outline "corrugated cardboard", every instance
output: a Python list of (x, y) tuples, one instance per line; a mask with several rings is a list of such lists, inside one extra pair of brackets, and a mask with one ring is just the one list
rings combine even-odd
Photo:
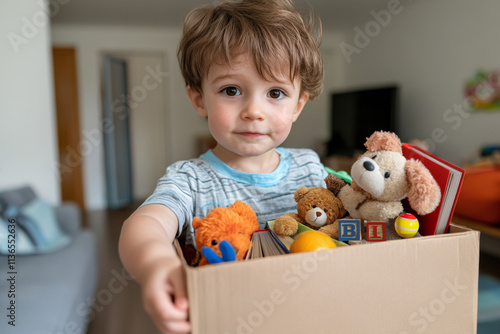
[(190, 319), (194, 333), (238, 334), (263, 333), (476, 333), (479, 253), (479, 233), (453, 224), (448, 234), (351, 246), (316, 252), (303, 253), (213, 265), (196, 268), (185, 266), (190, 306)]

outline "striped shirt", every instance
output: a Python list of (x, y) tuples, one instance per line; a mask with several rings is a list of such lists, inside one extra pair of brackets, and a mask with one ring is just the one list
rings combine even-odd
[(324, 180), (327, 174), (316, 153), (308, 149), (293, 149), (277, 148), (276, 150), (280, 155), (280, 164), (272, 173), (262, 174), (245, 173), (233, 169), (221, 161), (210, 151), (202, 155), (197, 159), (186, 160), (177, 162), (168, 167), (165, 175), (161, 177), (153, 194), (147, 199), (143, 205), (152, 204), (163, 204), (170, 208), (177, 216), (179, 223), (177, 238), (184, 230), (187, 244), (194, 245), (194, 231), (191, 224), (194, 217), (204, 218), (211, 209), (218, 207), (227, 207), (237, 200), (247, 203), (256, 213), (261, 229), (266, 222), (288, 212), (296, 212), (296, 203), (294, 199), (294, 192), (302, 186), (310, 187), (317, 186), (325, 187)]

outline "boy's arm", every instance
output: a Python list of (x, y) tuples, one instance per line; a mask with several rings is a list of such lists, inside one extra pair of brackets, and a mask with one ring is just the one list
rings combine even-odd
[(137, 209), (124, 223), (119, 240), (119, 251), (122, 262), (127, 270), (141, 286), (142, 290), (144, 306), (161, 332), (189, 333), (188, 311), (187, 301), (181, 262), (172, 244), (178, 230), (178, 220), (176, 215), (166, 206), (159, 204), (150, 204)]

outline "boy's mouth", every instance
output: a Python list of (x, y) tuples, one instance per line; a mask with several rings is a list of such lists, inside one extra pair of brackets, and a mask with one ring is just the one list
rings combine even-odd
[(238, 134), (245, 137), (250, 138), (256, 138), (260, 137), (264, 135), (263, 133), (255, 132), (239, 132)]

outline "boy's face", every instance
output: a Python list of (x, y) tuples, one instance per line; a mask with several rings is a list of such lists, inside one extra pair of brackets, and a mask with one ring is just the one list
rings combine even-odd
[(300, 81), (297, 79), (291, 82), (287, 75), (277, 76), (279, 81), (272, 79), (266, 80), (259, 75), (251, 59), (246, 55), (240, 55), (232, 67), (228, 65), (212, 65), (202, 85), (202, 95), (196, 92), (188, 87), (188, 94), (195, 108), (200, 115), (208, 118), (209, 127), (212, 134), (218, 144), (214, 151), (221, 160), (234, 159), (240, 157), (256, 157), (274, 153), (273, 149), (280, 145), (287, 137), (293, 124), (298, 117), (308, 99), (308, 94), (300, 94)]

